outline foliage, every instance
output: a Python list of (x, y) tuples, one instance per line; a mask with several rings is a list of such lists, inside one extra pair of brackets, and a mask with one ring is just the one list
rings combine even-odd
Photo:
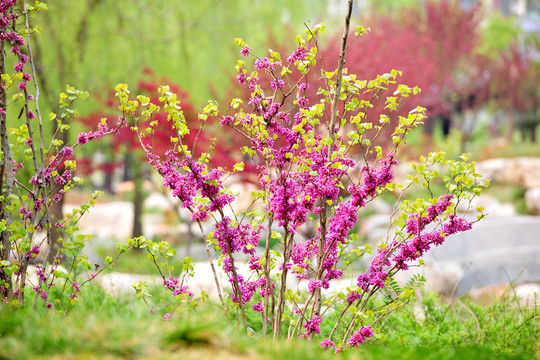
[[(395, 14), (377, 16), (367, 21), (372, 31), (360, 43), (348, 49), (347, 60), (349, 70), (359, 76), (369, 78), (394, 68), (403, 71), (403, 82), (419, 87), (423, 90), (415, 100), (427, 107), (428, 116), (446, 115), (450, 113), (456, 98), (467, 96), (465, 85), (456, 83), (458, 73), (469, 66), (468, 62), (475, 46), (479, 41), (478, 29), (480, 20), (477, 9), (464, 10), (454, 1), (428, 1), (422, 6), (409, 7)], [(323, 49), (323, 56), (331, 61), (337, 59), (338, 51), (337, 41), (331, 41), (327, 48)], [(375, 104), (378, 113), (386, 106), (383, 98)], [(401, 114), (407, 111), (401, 108)], [(466, 37), (469, 41), (462, 41)]]
[[(461, 152), (471, 140), (479, 122), (479, 115), (482, 109), (504, 110), (509, 113), (507, 122), (494, 123), (486, 130), (496, 135), (506, 130), (506, 136), (510, 141), (514, 128), (512, 121), (514, 111), (525, 112), (528, 119), (537, 118), (538, 90), (539, 76), (537, 66), (521, 43), (518, 30), (511, 19), (503, 19), (501, 14), (487, 15), (479, 5), (464, 9), (457, 1), (447, 0), (443, 1), (427, 1), (414, 7), (406, 7), (396, 12), (377, 14), (365, 21), (373, 30), (361, 43), (349, 49), (347, 56), (349, 71), (366, 79), (394, 68), (403, 71), (403, 82), (423, 89), (416, 101), (426, 107), (428, 118), (425, 129), (431, 133), (435, 121), (441, 120), (447, 136), (450, 126), (461, 133)], [(337, 36), (322, 50), (325, 63), (337, 61), (339, 41)], [(380, 112), (385, 105), (384, 98), (374, 103), (376, 113)], [(401, 109), (402, 114), (407, 110)]]
[[(202, 1), (180, 0), (131, 1), (123, 0), (65, 0), (60, 3), (52, 1), (48, 3), (50, 11), (39, 15), (35, 21), (43, 26), (44, 35), (37, 40), (42, 50), (41, 64), (53, 94), (58, 93), (68, 83), (96, 94), (102, 90), (104, 84), (115, 84), (126, 81), (132, 87), (136, 86), (137, 77), (147, 66), (156, 69), (158, 77), (165, 76), (186, 88), (188, 83), (194, 103), (200, 105), (210, 96), (209, 83), (213, 84), (218, 92), (227, 81), (227, 74), (223, 71), (235, 57), (234, 47), (226, 47), (232, 37), (252, 35), (254, 43), (262, 47), (270, 33), (281, 39), (288, 32), (290, 24), (298, 24), (316, 17), (321, 11), (321, 4), (303, 0), (277, 0), (270, 2), (254, 2), (250, 0), (212, 0)], [(91, 105), (83, 105), (87, 110)], [(265, 18), (272, 21), (259, 21)]]
[[(182, 102), (182, 109), (189, 131), (182, 141), (197, 154), (203, 153), (209, 148), (213, 146), (216, 152), (216, 156), (210, 159), (212, 167), (222, 166), (231, 171), (234, 163), (242, 158), (241, 152), (237, 150), (238, 134), (227, 129), (221, 129), (219, 123), (209, 121), (205, 123), (204, 130), (199, 128), (198, 115), (188, 92), (173, 82), (168, 78), (158, 77), (152, 69), (146, 68), (136, 85), (136, 93), (146, 97), (150, 103), (158, 105), (160, 95), (158, 91), (160, 84), (169, 84), (170, 90), (176, 94)], [(110, 173), (115, 169), (125, 166), (130, 167), (130, 162), (117, 158), (122, 154), (133, 157), (133, 152), (141, 155), (136, 159), (137, 167), (139, 162), (144, 162), (145, 154), (136, 152), (140, 149), (139, 140), (136, 134), (130, 127), (135, 124), (129, 124), (130, 126), (120, 128), (116, 136), (108, 139), (108, 145), (103, 151), (107, 152), (106, 161), (96, 165), (93, 160), (96, 151), (89, 151), (84, 157), (80, 159), (84, 166), (81, 173), (88, 174), (96, 170), (102, 170), (106, 173)], [(146, 147), (152, 147), (154, 152), (158, 155), (163, 157), (170, 146), (170, 139), (177, 134), (167, 125), (167, 114), (163, 112), (158, 112), (153, 115), (153, 144), (145, 143)], [(98, 95), (97, 97), (102, 106), (100, 110), (78, 119), (86, 127), (94, 128), (105, 118), (109, 118), (120, 114), (116, 108), (114, 92), (102, 92), (108, 96)], [(254, 171), (253, 166), (247, 166), (242, 174), (248, 175)], [(213, 139), (218, 137), (220, 141), (213, 143)], [(140, 131), (147, 131), (141, 127)]]
[(492, 57), (496, 57), (509, 50), (512, 45), (520, 34), (520, 30), (514, 23), (516, 19), (506, 18), (501, 14), (496, 12), (485, 20), (485, 23), (481, 30), (481, 37), (482, 39), (476, 48), (475, 52)]

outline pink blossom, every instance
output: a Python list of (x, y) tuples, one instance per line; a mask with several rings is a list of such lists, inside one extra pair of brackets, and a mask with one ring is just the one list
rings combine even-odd
[(326, 339), (320, 343), (320, 346), (326, 349), (330, 348), (328, 347), (334, 348), (335, 346), (334, 342), (333, 341), (329, 339)]
[(302, 108), (304, 108), (308, 106), (309, 102), (307, 98), (305, 97), (300, 97), (299, 99), (298, 97), (297, 104)]
[(254, 50), (246, 45), (240, 50), (240, 54), (244, 57), (248, 57), (250, 55), (250, 51)]
[(255, 67), (260, 70), (265, 69), (263, 68), (268, 68), (270, 64), (269, 61), (269, 59), (265, 57), (260, 57), (262, 58), (257, 58), (254, 63)]
[(227, 115), (228, 116), (224, 116), (220, 122), (220, 124), (221, 126), (232, 125), (234, 121), (234, 117)]
[(320, 329), (319, 327), (322, 322), (322, 320), (319, 316), (315, 315), (314, 315), (312, 319), (305, 321), (307, 322), (303, 325), (306, 330), (301, 336), (302, 337), (306, 337), (310, 335), (308, 334), (315, 333), (320, 334)]
[(244, 84), (246, 81), (246, 75), (243, 73), (239, 73), (241, 74), (237, 75), (237, 79), (240, 84)]
[(303, 61), (305, 59), (306, 49), (306, 48), (302, 46), (298, 48), (294, 50), (294, 51), (287, 59), (288, 62), (293, 62), (297, 60)]
[(73, 149), (71, 147), (67, 147), (67, 146), (62, 149), (63, 156), (67, 157), (71, 157), (73, 154)]
[(284, 80), (280, 79), (275, 79), (271, 82), (270, 87), (274, 90), (276, 90), (280, 88), (283, 88), (285, 84)]
[(359, 344), (364, 344), (365, 340), (373, 336), (372, 328), (368, 325), (367, 325), (361, 328), (353, 334), (347, 343), (347, 345), (351, 346), (352, 347), (358, 347)]
[(262, 313), (264, 309), (263, 304), (262, 302), (259, 302), (254, 304), (253, 303), (252, 308), (254, 311)]
[(83, 145), (87, 143), (88, 141), (88, 134), (86, 133), (79, 133), (77, 137), (77, 141), (79, 145)]

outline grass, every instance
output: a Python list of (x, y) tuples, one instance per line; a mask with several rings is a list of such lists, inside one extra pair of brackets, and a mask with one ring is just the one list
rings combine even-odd
[(272, 341), (257, 335), (245, 336), (221, 315), (215, 304), (208, 303), (169, 321), (164, 321), (160, 312), (150, 315), (145, 304), (133, 295), (114, 297), (95, 287), (85, 287), (80, 295), (81, 301), (66, 316), (38, 309), (34, 312), (29, 308), (14, 310), (0, 306), (0, 359), (242, 359), (258, 359), (292, 358), (296, 360), (311, 359), (379, 359), (397, 358), (402, 359), (527, 359), (540, 358), (539, 338), (540, 330), (540, 313), (538, 308), (526, 309), (516, 307), (514, 300), (509, 295), (492, 304), (482, 306), (463, 299), (445, 305), (436, 294), (427, 294), (419, 304), (424, 313), (424, 319), (418, 319), (411, 307), (388, 317), (375, 343), (364, 344), (360, 349), (345, 352), (336, 356), (319, 348), (318, 341)]
[[(150, 275), (157, 275), (158, 273), (157, 268), (153, 261), (148, 258), (148, 252), (144, 249), (128, 249), (128, 251), (120, 256), (114, 263), (114, 264), (107, 269), (106, 272), (117, 272)], [(178, 254), (167, 259), (169, 266), (173, 268), (174, 273), (178, 275), (182, 271), (183, 259)], [(104, 259), (108, 256), (115, 257), (117, 253), (113, 250), (102, 247), (96, 247), (95, 250), (96, 254), (102, 259)], [(164, 271), (165, 267), (161, 265), (161, 269)], [(158, 263), (158, 266), (163, 260), (161, 259)]]
[(476, 304), (466, 298), (453, 300), (447, 304), (443, 304), (440, 298), (434, 293), (430, 293), (422, 299), (419, 305), (426, 319), (420, 319), (410, 306), (404, 312), (388, 318), (386, 325), (389, 331), (382, 342), (435, 347), (439, 346), (457, 349), (464, 347), (479, 346), (494, 353), (497, 357), (504, 356), (512, 358), (532, 358), (540, 356), (539, 338), (540, 328), (540, 308), (520, 308), (516, 299), (507, 292), (500, 300), (484, 305)]
[(534, 143), (526, 142), (528, 143), (518, 142), (517, 144), (515, 143), (511, 146), (493, 149), (493, 157), (509, 158), (516, 157), (538, 157), (538, 154), (540, 154), (540, 143)]

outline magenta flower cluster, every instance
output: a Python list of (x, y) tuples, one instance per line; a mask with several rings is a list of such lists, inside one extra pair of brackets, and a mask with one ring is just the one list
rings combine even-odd
[(362, 327), (358, 330), (352, 335), (347, 343), (348, 346), (353, 347), (358, 347), (359, 344), (363, 344), (366, 340), (372, 337), (373, 337), (373, 332), (371, 328), (371, 326), (367, 325)]
[(330, 339), (326, 339), (320, 343), (320, 346), (324, 348), (324, 349), (333, 348), (335, 347), (335, 343), (331, 340)]
[(70, 295), (70, 299), (74, 299), (78, 298), (78, 295), (76, 294), (80, 293), (81, 289), (80, 284), (77, 282), (73, 282), (71, 283), (73, 291)]
[[(378, 253), (372, 261), (368, 272), (358, 275), (357, 284), (365, 293), (372, 286), (380, 288), (385, 287), (385, 282), (393, 272), (408, 269), (408, 263), (418, 259), (424, 255), (432, 246), (437, 246), (442, 244), (447, 236), (453, 234), (471, 229), (472, 224), (463, 217), (459, 217), (455, 214), (448, 215), (444, 221), (439, 219), (451, 204), (454, 196), (448, 195), (442, 195), (435, 204), (428, 206), (422, 214), (415, 213), (408, 216), (406, 227), (406, 241), (402, 242), (394, 242), (388, 247), (379, 249)], [(441, 227), (432, 231), (425, 231), (427, 225), (436, 222), (441, 223)], [(352, 302), (360, 298), (360, 294), (353, 292), (349, 294), (348, 301)]]
[[(21, 51), (21, 47), (25, 44), (23, 37), (13, 30), (8, 30), (11, 26), (18, 19), (19, 15), (11, 10), (16, 4), (17, 0), (5, 0), (0, 3), (0, 40), (11, 45), (10, 52), (16, 56), (17, 60), (14, 65), (14, 71), (22, 73), (22, 80), (17, 86), (18, 90), (25, 93), (29, 100), (33, 101), (33, 95), (27, 93), (27, 82), (32, 81), (32, 76), (24, 71), (24, 66), (28, 63), (29, 59), (28, 55)], [(31, 110), (27, 110), (26, 115), (28, 119), (35, 119), (35, 113)], [(5, 113), (5, 109), (1, 108), (0, 111)]]
[[(214, 169), (209, 172), (205, 164), (201, 164), (186, 156), (181, 160), (171, 151), (166, 153), (167, 160), (163, 160), (148, 151), (147, 154), (149, 161), (164, 178), (163, 185), (171, 190), (173, 195), (181, 200), (181, 206), (185, 208), (196, 208), (192, 215), (192, 220), (205, 221), (211, 212), (221, 211), (234, 200), (234, 196), (224, 190), (220, 177), (224, 174), (222, 169)], [(238, 284), (239, 295), (235, 290), (232, 296), (233, 302), (249, 303), (256, 289), (267, 285), (264, 277), (256, 281), (245, 281), (240, 274), (234, 275), (232, 260), (235, 253), (241, 252), (249, 256), (250, 269), (258, 271), (262, 270), (259, 260), (255, 253), (255, 249), (258, 245), (262, 226), (253, 226), (249, 224), (239, 224), (227, 216), (223, 216), (221, 220), (216, 223), (213, 235), (217, 242), (219, 250), (224, 257), (222, 266), (229, 276), (229, 282)], [(190, 170), (182, 173), (178, 170), (187, 168)], [(201, 204), (195, 205), (196, 197)]]
[(193, 294), (189, 289), (187, 285), (181, 285), (180, 281), (176, 278), (171, 276), (172, 277), (169, 277), (163, 281), (163, 285), (170, 290), (173, 291), (173, 295), (176, 296), (183, 294), (187, 294), (189, 297), (193, 297)]
[(322, 322), (322, 320), (319, 316), (315, 315), (312, 319), (305, 321), (307, 322), (303, 325), (306, 330), (302, 333), (301, 338), (307, 338), (309, 335), (313, 333), (320, 334), (320, 325)]
[(36, 258), (38, 257), (40, 252), (40, 248), (38, 245), (34, 245), (31, 249), (31, 250), (26, 253), (26, 257), (27, 259)]
[[(362, 184), (349, 186), (350, 199), (337, 205), (334, 216), (328, 218), (328, 228), (326, 232), (324, 252), (325, 256), (322, 266), (322, 278), (317, 280), (311, 279), (309, 285), (310, 293), (316, 288), (328, 289), (330, 280), (340, 278), (344, 273), (335, 267), (339, 262), (338, 245), (348, 244), (348, 234), (358, 220), (356, 214), (357, 210), (364, 205), (367, 200), (375, 196), (377, 189), (382, 188), (394, 178), (390, 170), (397, 162), (394, 154), (389, 154), (387, 158), (380, 161), (381, 165), (379, 169), (366, 166), (362, 167), (363, 179)], [(296, 267), (294, 271), (299, 278), (307, 278), (307, 272), (309, 265), (309, 259), (315, 256), (318, 252), (317, 240), (321, 237), (320, 228), (317, 237), (306, 242), (295, 243), (291, 256), (291, 260)], [(328, 174), (328, 177), (322, 176), (318, 179), (321, 183), (315, 182), (318, 198), (325, 196), (333, 200), (337, 199), (338, 193), (338, 187), (335, 179), (339, 179), (340, 173)], [(326, 187), (329, 183), (333, 185), (325, 189), (323, 184), (326, 179)], [(355, 163), (345, 163), (351, 168)], [(289, 203), (288, 212), (292, 211)], [(305, 212), (315, 209), (311, 207)]]
[[(166, 152), (166, 160), (161, 160), (159, 157), (148, 150), (146, 153), (150, 163), (164, 179), (163, 186), (169, 188), (172, 192), (173, 196), (178, 198), (181, 202), (181, 206), (185, 208), (195, 207), (195, 198), (199, 195), (206, 200), (206, 204), (198, 205), (191, 219), (204, 221), (208, 217), (208, 212), (212, 212), (223, 208), (234, 200), (234, 196), (224, 191), (220, 178), (223, 174), (223, 170), (219, 169), (214, 169), (209, 172), (207, 170), (206, 164), (201, 164), (195, 161), (190, 156), (180, 160), (173, 151)], [(186, 167), (190, 170), (182, 173), (178, 170)]]

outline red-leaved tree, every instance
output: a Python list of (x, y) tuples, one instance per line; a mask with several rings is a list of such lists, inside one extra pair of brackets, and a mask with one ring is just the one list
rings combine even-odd
[[(215, 149), (215, 155), (209, 160), (214, 168), (219, 166), (231, 171), (234, 164), (242, 160), (242, 155), (237, 147), (239, 139), (243, 137), (229, 129), (222, 129), (218, 123), (211, 120), (203, 122), (198, 119), (198, 114), (190, 100), (189, 94), (178, 85), (173, 84), (169, 79), (157, 77), (151, 69), (147, 68), (143, 72), (141, 79), (137, 83), (135, 92), (149, 97), (149, 102), (157, 105), (159, 101), (158, 87), (164, 84), (169, 84), (170, 91), (177, 94), (182, 104), (182, 110), (186, 119), (190, 132), (182, 139), (182, 143), (188, 147), (197, 156), (211, 148)], [(134, 217), (133, 238), (142, 235), (143, 180), (147, 175), (146, 156), (140, 152), (140, 144), (135, 132), (128, 126), (120, 129), (117, 135), (109, 140), (108, 146), (99, 149), (105, 149), (103, 155), (104, 160), (97, 161), (94, 155), (84, 157), (78, 160), (79, 170), (86, 175), (99, 170), (104, 172), (104, 182), (103, 187), (110, 192), (114, 192), (113, 174), (123, 168), (123, 180), (133, 180), (134, 188), (133, 200), (134, 208)], [(157, 155), (164, 156), (167, 151), (174, 147), (176, 134), (167, 123), (167, 114), (161, 111), (152, 114), (152, 120), (160, 125), (153, 128), (152, 143), (146, 143)], [(121, 113), (116, 109), (114, 92), (108, 92), (106, 98), (98, 97), (99, 102), (104, 105), (101, 111), (96, 111), (80, 119), (83, 124), (91, 128), (100, 123), (101, 119), (117, 116)], [(246, 162), (245, 170), (239, 176), (241, 181), (254, 181), (252, 174), (256, 165)]]

